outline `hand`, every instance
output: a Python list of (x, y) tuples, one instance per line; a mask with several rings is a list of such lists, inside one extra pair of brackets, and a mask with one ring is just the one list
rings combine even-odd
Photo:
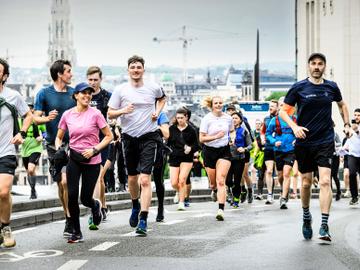
[(94, 155), (94, 151), (91, 147), (91, 149), (86, 149), (82, 154), (85, 158), (89, 159), (90, 158)]
[(305, 131), (308, 132), (309, 130), (307, 128), (299, 126), (296, 125), (293, 129), (293, 132), (296, 138), (306, 139), (304, 138), (306, 138), (306, 134)]
[(261, 136), (261, 144), (264, 145), (266, 144), (266, 138), (263, 136)]
[(276, 141), (275, 144), (276, 147), (280, 147), (282, 143), (280, 142), (282, 141)]
[(184, 152), (185, 154), (189, 154), (191, 151), (191, 147), (187, 145), (184, 145)]
[(215, 139), (219, 139), (225, 136), (225, 132), (223, 131), (218, 132), (215, 136)]
[(347, 124), (344, 128), (344, 132), (347, 138), (350, 138), (352, 134), (352, 130), (351, 129)]
[(134, 110), (134, 105), (131, 103), (130, 102), (127, 106), (122, 109), (123, 110), (122, 113), (124, 114), (128, 114), (133, 112)]
[(24, 140), (19, 132), (18, 134), (17, 134), (12, 138), (11, 143), (15, 145), (17, 145), (22, 144)]
[(199, 152), (197, 150), (194, 154), (195, 159), (196, 158), (199, 157)]
[(37, 142), (41, 142), (43, 139), (43, 137), (42, 136), (38, 136), (36, 139)]
[(157, 121), (158, 117), (158, 115), (155, 111), (154, 113), (152, 113), (151, 117), (152, 121)]
[(245, 148), (241, 147), (237, 148), (237, 151), (240, 153), (244, 153), (245, 152)]
[(47, 117), (49, 121), (50, 121), (54, 120), (57, 116), (58, 115), (58, 111), (55, 109), (51, 111), (50, 111), (48, 116)]

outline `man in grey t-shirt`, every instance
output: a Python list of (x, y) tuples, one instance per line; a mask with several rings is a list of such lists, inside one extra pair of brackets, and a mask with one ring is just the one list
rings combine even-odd
[[(115, 118), (120, 117), (123, 135), (122, 141), (126, 166), (128, 175), (128, 183), (133, 205), (130, 220), (130, 226), (137, 227), (136, 231), (139, 235), (146, 236), (147, 226), (147, 218), (152, 195), (151, 182), (151, 175), (153, 168), (158, 144), (162, 143), (161, 138), (157, 131), (157, 119), (166, 101), (165, 95), (161, 87), (156, 84), (143, 81), (144, 67), (144, 59), (138, 56), (134, 56), (128, 59), (128, 71), (130, 82), (121, 85), (114, 91), (108, 103), (109, 109), (108, 114), (109, 118)], [(140, 189), (139, 182), (141, 185), (141, 214), (140, 212), (139, 197)], [(138, 182), (138, 176), (140, 181)]]
[[(9, 74), (9, 66), (7, 62), (0, 58), (0, 97), (2, 106), (0, 108), (0, 188), (1, 192), (0, 197), (0, 221), (1, 225), (0, 244), (5, 247), (14, 247), (16, 244), (15, 240), (12, 235), (10, 226), (10, 219), (12, 207), (11, 193), (11, 189), (16, 167), (17, 166), (15, 145), (21, 144), (26, 136), (26, 132), (32, 122), (32, 114), (29, 108), (19, 93), (4, 86)], [(17, 125), (17, 114), (24, 117), (23, 125), (20, 132), (16, 134), (14, 125)]]

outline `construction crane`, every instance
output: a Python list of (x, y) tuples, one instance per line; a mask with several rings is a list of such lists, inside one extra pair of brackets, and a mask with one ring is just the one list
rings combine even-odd
[(197, 37), (188, 37), (186, 33), (186, 25), (182, 26), (182, 34), (181, 36), (176, 38), (172, 38), (166, 39), (167, 38), (162, 39), (155, 37), (153, 39), (154, 42), (158, 42), (158, 43), (162, 42), (175, 41), (180, 41), (182, 42), (183, 54), (183, 71), (182, 82), (186, 84), (188, 76), (187, 71), (187, 49), (191, 42), (198, 39)]

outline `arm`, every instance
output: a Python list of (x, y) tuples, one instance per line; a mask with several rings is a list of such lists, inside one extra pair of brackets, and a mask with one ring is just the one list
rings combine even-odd
[(161, 125), (160, 124), (159, 128), (162, 134), (164, 139), (167, 140), (169, 139), (170, 133), (169, 128), (169, 124), (167, 123), (165, 123)]
[(65, 131), (64, 130), (59, 128), (57, 134), (55, 141), (55, 149), (57, 150), (61, 147), (63, 138), (65, 133)]
[(132, 104), (128, 104), (127, 106), (121, 109), (115, 109), (111, 107), (108, 108), (108, 112), (107, 114), (109, 119), (115, 119), (122, 115), (130, 113), (134, 111), (134, 105)]
[(245, 138), (246, 144), (247, 146), (245, 148), (246, 151), (248, 152), (253, 148), (251, 135), (250, 134), (248, 131)]
[(339, 110), (341, 116), (344, 122), (345, 133), (347, 137), (348, 135), (349, 137), (350, 131), (349, 113), (348, 107), (344, 101), (342, 99), (339, 103), (338, 101), (337, 103)]
[(50, 111), (48, 116), (44, 116), (43, 117), (44, 113), (43, 111), (35, 111), (34, 113), (34, 117), (33, 119), (35, 124), (38, 125), (42, 124), (47, 123), (53, 120), (57, 117), (58, 113), (56, 110), (51, 110), (53, 111)]
[(266, 130), (265, 136), (266, 134), (266, 140), (269, 141), (270, 145), (275, 145), (276, 141), (277, 142), (276, 138), (273, 137), (273, 133), (275, 132), (275, 128), (273, 119), (275, 119), (274, 117), (270, 122)]
[(305, 131), (309, 131), (307, 128), (299, 126), (291, 119), (290, 115), (291, 115), (294, 113), (295, 109), (295, 107), (284, 103), (284, 104), (279, 113), (279, 115), (282, 119), (284, 121), (288, 124), (293, 131), (296, 138), (302, 138), (302, 139), (306, 138), (306, 134)]
[[(29, 110), (24, 116), (23, 124), (21, 128), (20, 132), (25, 132), (25, 134), (32, 123), (33, 119), (33, 115), (31, 111)], [(11, 143), (17, 145), (23, 143), (23, 139), (21, 134), (19, 133), (12, 138)]]
[(223, 137), (226, 134), (222, 131), (218, 132), (217, 134), (213, 135), (209, 135), (206, 133), (200, 132), (199, 137), (199, 139), (200, 143), (204, 143), (213, 141)]
[(156, 121), (161, 112), (164, 107), (166, 103), (166, 96), (163, 96), (163, 97), (157, 100), (156, 103), (156, 108), (155, 113), (151, 114), (153, 115), (151, 116), (153, 121)]
[(112, 141), (113, 137), (112, 133), (108, 125), (105, 126), (105, 127), (101, 129), (102, 134), (103, 132), (104, 137), (101, 142), (90, 149), (86, 149), (82, 154), (85, 158), (91, 158), (91, 157), (96, 155)]

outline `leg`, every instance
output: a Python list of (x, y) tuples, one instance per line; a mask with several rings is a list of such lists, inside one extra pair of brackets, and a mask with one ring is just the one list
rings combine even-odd
[(359, 169), (358, 165), (357, 158), (353, 156), (348, 156), (349, 175), (350, 183), (349, 181), (352, 200), (352, 201), (356, 201), (356, 200), (358, 197), (358, 187), (357, 176), (357, 172)]
[[(80, 165), (75, 162), (71, 159), (70, 159), (68, 164), (67, 167), (67, 175), (68, 183), (67, 181), (68, 199), (68, 206), (70, 219), (72, 222), (75, 234), (80, 234), (81, 230), (80, 231), (80, 226), (79, 215), (80, 213), (78, 201), (79, 193), (79, 182), (81, 174), (81, 170)], [(62, 186), (60, 182), (60, 186)]]
[(283, 198), (287, 198), (289, 194), (290, 184), (290, 176), (292, 167), (288, 165), (284, 165), (283, 172), (283, 179), (282, 192), (282, 196)]
[(309, 208), (310, 204), (311, 193), (312, 177), (312, 173), (304, 173), (302, 174), (301, 175), (301, 194), (300, 192), (302, 207), (305, 208)]
[(329, 214), (330, 209), (332, 200), (332, 192), (330, 184), (331, 170), (330, 168), (323, 167), (319, 167), (319, 175), (320, 195), (319, 193), (320, 205), (321, 213), (328, 214)]
[(295, 161), (293, 166), (292, 171), (293, 174), (291, 178), (292, 184), (292, 197), (295, 198), (297, 197), (297, 189), (299, 172), (298, 169), (298, 163), (299, 162)]
[(216, 181), (218, 193), (218, 198), (219, 204), (225, 204), (226, 197), (225, 180), (229, 169), (231, 165), (231, 162), (227, 160), (221, 159), (219, 159), (216, 164)]
[(5, 247), (13, 247), (17, 244), (14, 238), (13, 238), (10, 226), (10, 219), (12, 210), (12, 206), (11, 189), (13, 181), (13, 175), (1, 173), (0, 176), (0, 221), (1, 225), (0, 230), (2, 241), (2, 245)]
[(274, 184), (273, 175), (274, 161), (272, 160), (267, 160), (266, 162), (265, 160), (266, 170), (266, 182), (268, 193), (266, 204), (272, 204), (273, 202), (273, 188)]
[(192, 168), (192, 162), (183, 162), (180, 164), (179, 171), (178, 189), (179, 191), (179, 207), (181, 202), (181, 207), (184, 203), (186, 194), (186, 182), (190, 172)]
[[(341, 192), (340, 183), (338, 175), (339, 167), (340, 163), (340, 159), (339, 156), (335, 155), (334, 154), (332, 158), (331, 171), (331, 179), (335, 179), (334, 180), (337, 190), (336, 195), (336, 199), (337, 201), (340, 200), (341, 196)], [(333, 182), (331, 181), (330, 181), (331, 183)]]
[(28, 165), (27, 171), (28, 177), (28, 181), (31, 188), (31, 194), (30, 199), (36, 199), (37, 197), (35, 186), (36, 184), (36, 176), (35, 174), (36, 164), (29, 162)]

